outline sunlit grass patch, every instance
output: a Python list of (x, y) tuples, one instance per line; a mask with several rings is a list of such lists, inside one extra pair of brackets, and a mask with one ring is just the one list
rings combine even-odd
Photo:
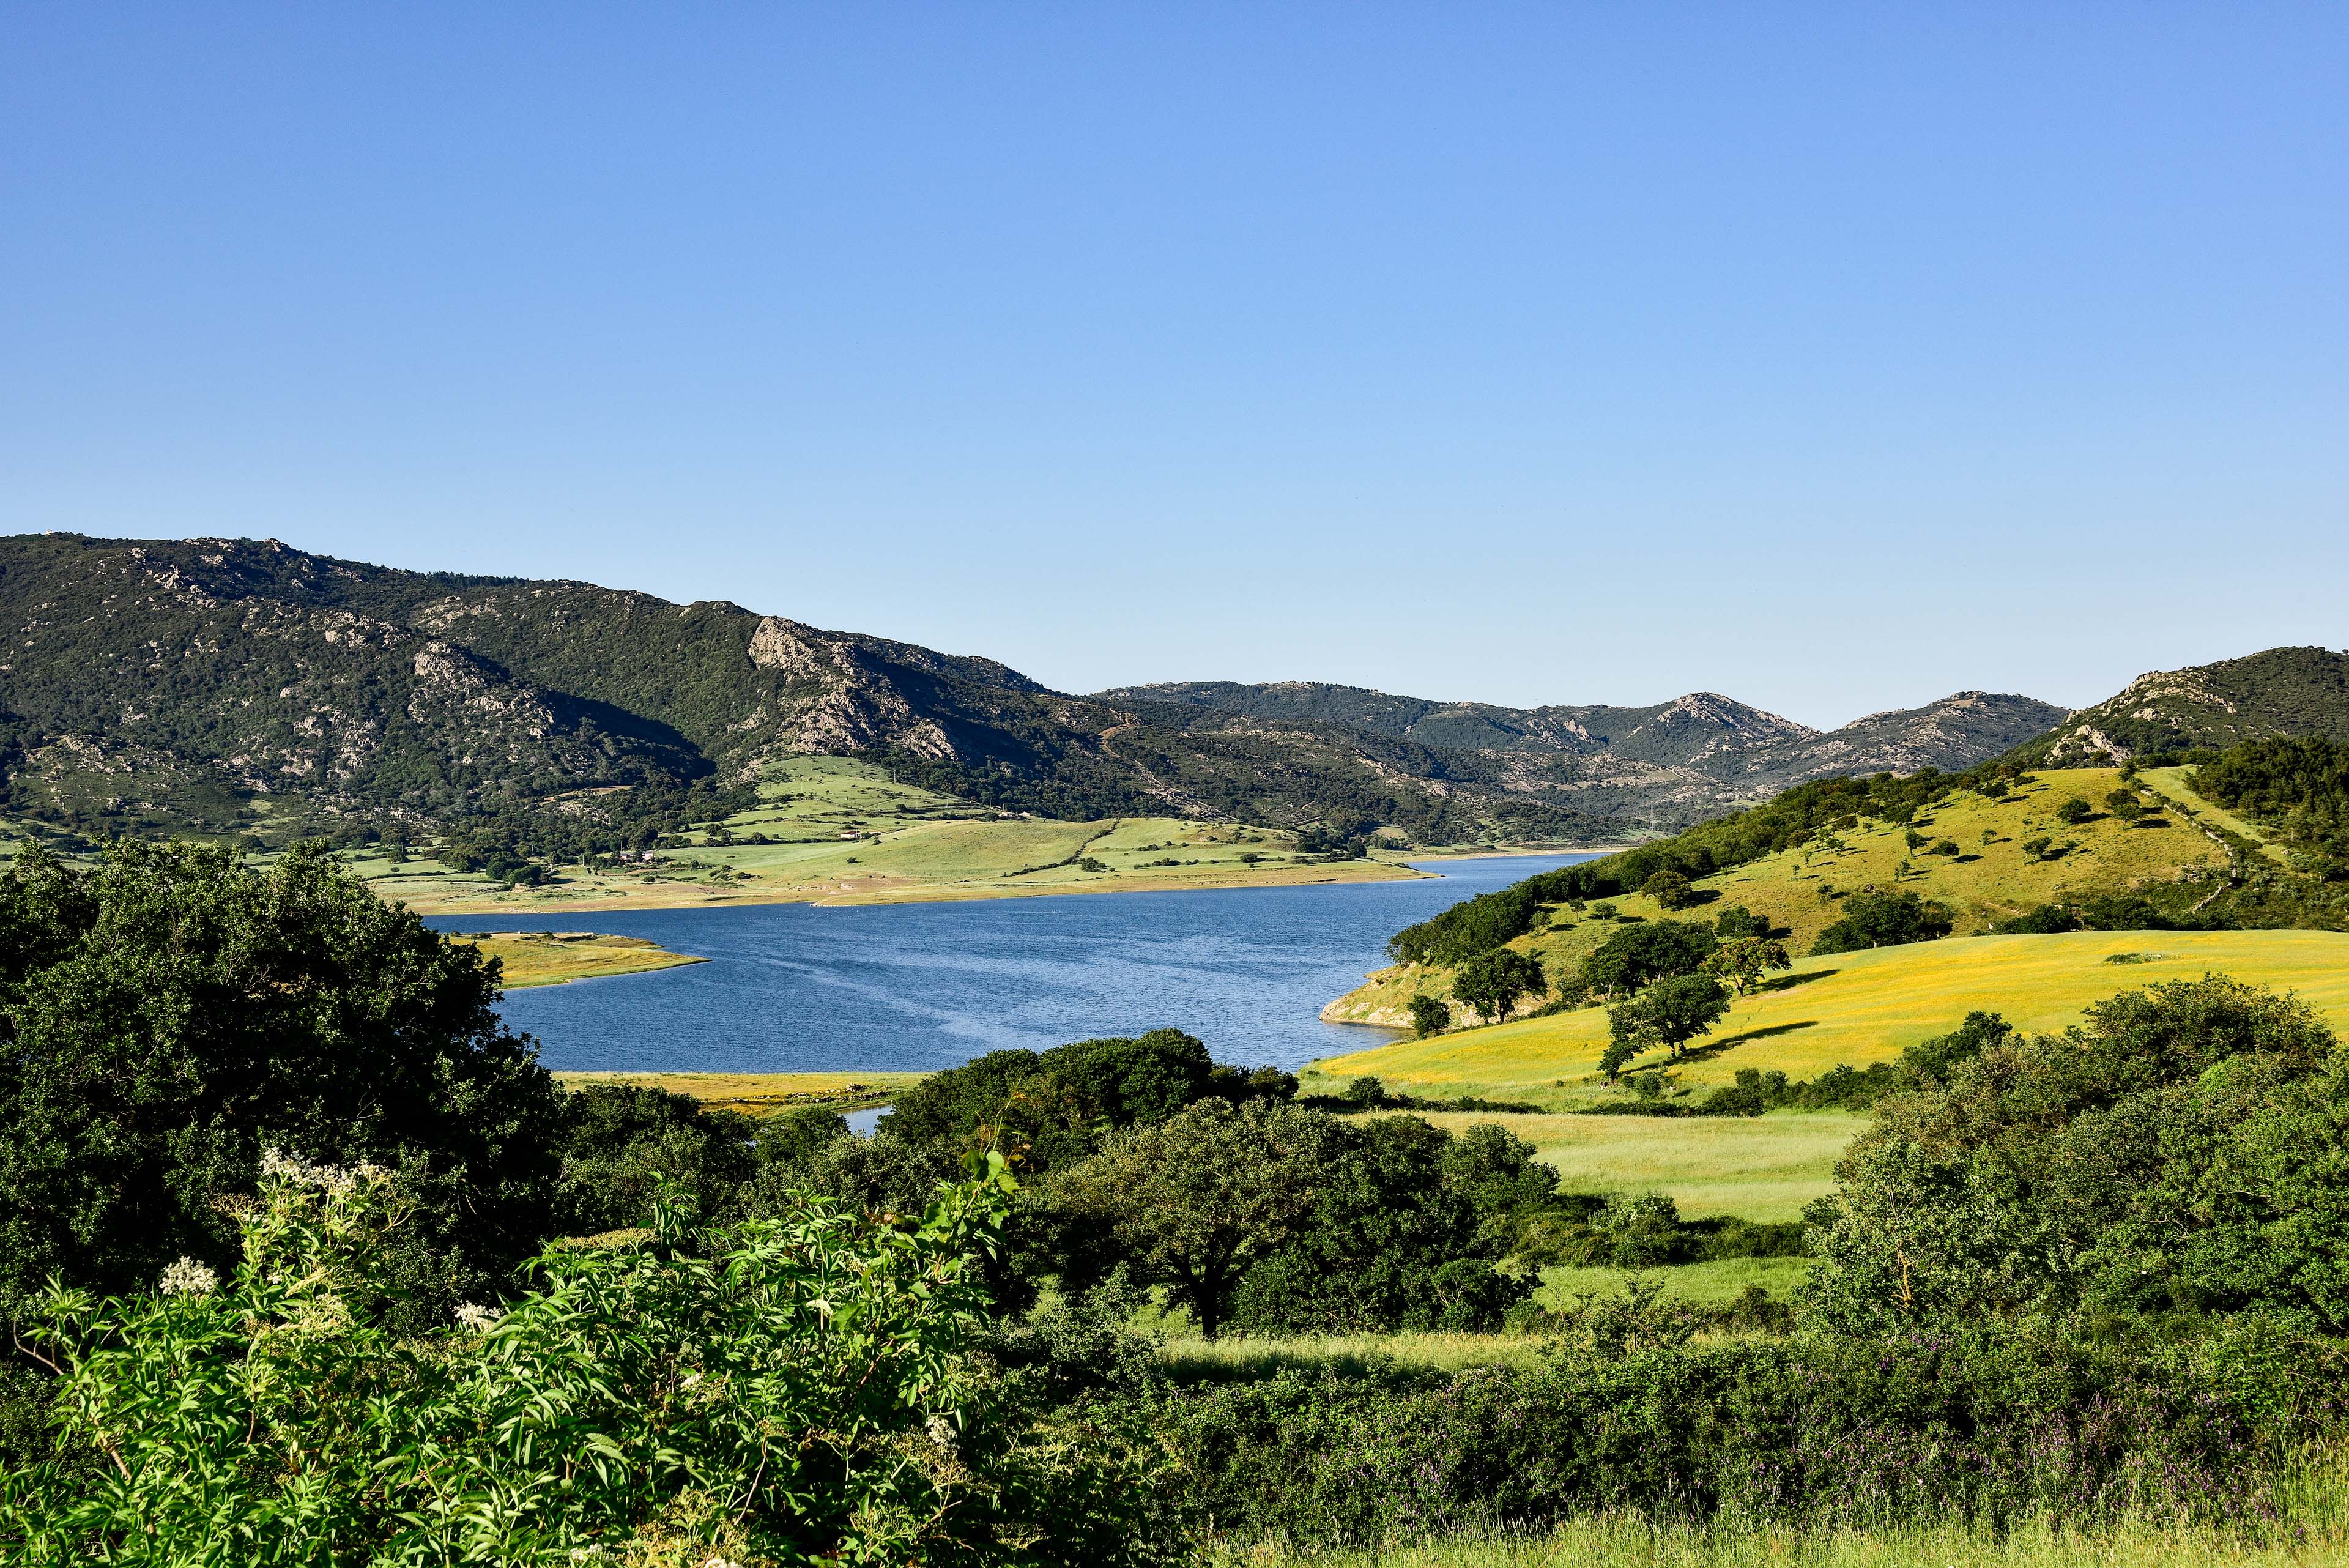
[[(2055, 935), (1970, 937), (1803, 960), (1771, 989), (1734, 1002), (1728, 1015), (1673, 1071), (1682, 1084), (1699, 1088), (1732, 1082), (1740, 1067), (1775, 1070), (1806, 1080), (1844, 1063), (1857, 1067), (1896, 1058), (1905, 1047), (1954, 1028), (1971, 1010), (1996, 1011), (2026, 1031), (2054, 1030), (2078, 1021), (2095, 1002), (2159, 981), (2198, 979), (2211, 971), (2297, 993), (2337, 1029), (2349, 1033), (2349, 934), (2311, 930), (2088, 931)], [(1588, 1099), (1609, 1037), (1607, 1010), (1596, 1008), (1458, 1032), (1322, 1060), (1307, 1071), (1312, 1086), (1337, 1085), (1358, 1075), (1378, 1075), (1390, 1089), (1435, 1096), (1471, 1095), (1545, 1104)], [(2140, 955), (2142, 961), (2116, 966), (2106, 960), (2120, 952)]]
[(501, 960), (502, 983), (511, 990), (562, 983), (572, 981), (646, 971), (705, 961), (699, 957), (670, 951), (646, 939), (585, 932), (512, 931), (475, 935), (451, 934), (450, 940), (475, 944), (484, 954)]
[(1557, 1170), (1567, 1190), (1608, 1193), (1658, 1192), (1671, 1196), (1686, 1219), (1736, 1216), (1765, 1223), (1798, 1220), (1803, 1207), (1833, 1187), (1835, 1162), (1868, 1118), (1853, 1112), (1777, 1113), (1759, 1117), (1672, 1117), (1448, 1113), (1425, 1113), (1427, 1120), (1455, 1133), (1480, 1122), (1498, 1123), (1535, 1146), (1537, 1158)]

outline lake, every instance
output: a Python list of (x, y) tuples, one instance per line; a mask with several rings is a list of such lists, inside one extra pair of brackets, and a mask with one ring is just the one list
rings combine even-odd
[[(1319, 1023), (1319, 1009), (1382, 964), (1386, 938), (1461, 899), (1590, 856), (1488, 857), (1427, 864), (1436, 879), (1295, 887), (1101, 894), (839, 908), (791, 904), (671, 910), (548, 912), (564, 928), (646, 938), (710, 962), (511, 992), (501, 1008), (509, 1026), (538, 1037), (545, 1064), (555, 1070), (771, 1072), (936, 1070), (1004, 1046), (1044, 1048), (1082, 1037), (1131, 1034), (1168, 1024), (1204, 1039), (1219, 1061), (1295, 1068), (1313, 1058), (1376, 1043), (1391, 1032)], [(517, 915), (433, 917), (435, 929), (472, 932), (517, 929)]]

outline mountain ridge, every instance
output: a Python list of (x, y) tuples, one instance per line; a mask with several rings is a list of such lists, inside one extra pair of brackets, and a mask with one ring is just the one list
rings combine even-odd
[(2349, 653), (2304, 645), (2277, 648), (2198, 666), (2144, 672), (2105, 701), (2075, 711), (2013, 753), (2015, 760), (2037, 766), (2095, 761), (2124, 762), (2142, 756), (2201, 749), (2222, 750), (2241, 742), (2274, 735), (2321, 735), (2349, 743)]
[[(1081, 695), (1054, 691), (999, 661), (808, 624), (717, 599), (679, 605), (642, 592), (568, 580), (412, 572), (314, 555), (270, 539), (111, 540), (44, 534), (0, 539), (0, 609), (14, 630), (0, 662), (0, 755), (10, 813), (115, 831), (427, 834), (477, 818), (548, 811), (593, 819), (608, 791), (740, 788), (777, 757), (815, 752), (866, 756), (902, 777), (983, 805), (1075, 819), (1167, 815), (1400, 834), (1419, 844), (1619, 839), (1672, 828), (1768, 793), (1802, 770), (1964, 765), (2022, 740), (2038, 703), (1944, 723), (1938, 709), (1903, 711), (1912, 727), (1821, 732), (1709, 691), (1645, 707), (1442, 704), (1314, 683), (1216, 689), (1229, 707), (1195, 701), (1206, 682)], [(1238, 701), (1250, 691), (1289, 691), (1288, 699)]]
[(1479, 731), (1501, 739), (1483, 751), (1614, 759), (1685, 772), (1720, 784), (1776, 788), (1839, 773), (1958, 768), (1982, 760), (2022, 737), (2035, 737), (2066, 716), (2064, 708), (2020, 696), (1966, 690), (1914, 709), (1881, 711), (1825, 732), (1712, 691), (1697, 691), (1644, 707), (1585, 705), (1515, 709), (1473, 702), (1444, 702), (1321, 682), (1171, 682), (1116, 688), (1092, 694), (1101, 701), (1167, 701), (1252, 716), (1353, 714), (1357, 722), (1409, 739), (1442, 737), (1447, 744), (1466, 745)]

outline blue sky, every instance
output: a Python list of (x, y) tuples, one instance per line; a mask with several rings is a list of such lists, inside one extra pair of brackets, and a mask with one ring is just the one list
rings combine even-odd
[(1819, 725), (1978, 685), (2085, 704), (2140, 671), (2349, 632), (2349, 6), (2235, 5), (12, 5), (0, 19), (0, 524), (131, 536), (244, 534), (403, 566), (590, 578), (998, 657), (1066, 690), (1175, 678), (1310, 678), (1514, 703), (1650, 701), (1713, 688)]

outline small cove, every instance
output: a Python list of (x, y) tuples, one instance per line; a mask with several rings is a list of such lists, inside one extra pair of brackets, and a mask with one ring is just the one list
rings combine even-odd
[[(1040, 1049), (1079, 1038), (1177, 1026), (1203, 1039), (1220, 1061), (1294, 1068), (1317, 1056), (1361, 1047), (1387, 1032), (1320, 1023), (1319, 1009), (1381, 964), (1389, 935), (1461, 899), (1590, 856), (1489, 857), (1424, 864), (1437, 877), (1422, 880), (848, 907), (788, 904), (718, 909), (560, 913), (560, 928), (645, 938), (709, 962), (509, 993), (500, 1010), (510, 1026), (538, 1037), (546, 1065), (559, 1070), (767, 1072), (935, 1070), (1007, 1046)], [(515, 915), (433, 917), (435, 929), (473, 932), (517, 929)]]

